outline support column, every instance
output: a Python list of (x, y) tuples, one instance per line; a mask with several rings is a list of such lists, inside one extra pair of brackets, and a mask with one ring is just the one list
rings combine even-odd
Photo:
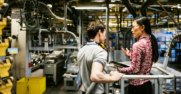
[(109, 0), (107, 0), (107, 4), (106, 15), (106, 44), (107, 48), (106, 46), (108, 54), (107, 55), (107, 61), (109, 61), (109, 49), (110, 51), (109, 46)]
[(84, 46), (85, 38), (84, 27), (83, 18), (84, 20), (83, 10), (81, 13), (82, 18), (81, 16), (81, 28), (82, 32), (81, 30), (82, 34), (82, 46)]
[(157, 14), (157, 22), (158, 24), (159, 13), (158, 11)]
[[(20, 28), (21, 28), (19, 23), (18, 22), (20, 18), (20, 9), (18, 8), (12, 8), (12, 12), (11, 17), (12, 18), (11, 23), (11, 36), (13, 35), (17, 35), (18, 33), (17, 39), (13, 39), (11, 44), (11, 48), (18, 48), (19, 51), (17, 55), (14, 56), (14, 60), (13, 64), (11, 68), (13, 73), (14, 81), (15, 83), (13, 83), (13, 89), (15, 93), (16, 88), (16, 82), (17, 80), (22, 78), (25, 77), (31, 77), (31, 68), (29, 68), (29, 63), (31, 60), (31, 53), (30, 55), (29, 50), (31, 43), (31, 36), (30, 31), (25, 30), (27, 29), (20, 30)], [(23, 27), (25, 27), (24, 25)]]
[[(122, 26), (122, 8), (118, 9), (120, 10), (120, 23), (119, 21), (120, 25), (120, 29), (119, 27), (120, 33), (122, 33), (122, 35), (124, 38), (123, 33), (121, 30)], [(121, 50), (121, 48), (122, 47), (118, 46), (118, 50)]]
[(178, 25), (179, 23), (179, 10), (177, 8), (177, 15)]
[(155, 17), (154, 20), (154, 24), (156, 24), (156, 12), (154, 12)]
[(81, 35), (82, 31), (82, 26), (81, 28), (82, 22), (81, 23), (82, 14), (81, 16), (82, 12), (80, 9), (79, 14), (79, 34), (80, 44), (82, 47), (82, 42), (84, 42), (80, 39), (82, 39), (82, 33)]

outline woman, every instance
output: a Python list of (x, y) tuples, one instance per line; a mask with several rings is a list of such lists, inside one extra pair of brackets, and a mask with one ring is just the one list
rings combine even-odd
[[(134, 44), (132, 48), (132, 52), (131, 54), (127, 48), (126, 51), (123, 49), (122, 50), (125, 55), (129, 57), (130, 57), (131, 62), (131, 66), (129, 67), (123, 68), (117, 67), (120, 72), (124, 73), (128, 73), (134, 75), (150, 75), (150, 72), (153, 62), (157, 62), (158, 58), (158, 47), (157, 42), (155, 37), (152, 33), (149, 19), (145, 17), (138, 17), (134, 20), (133, 25), (133, 27), (131, 31), (133, 35), (134, 38), (139, 38), (139, 40), (135, 43)], [(129, 81), (128, 94), (152, 94), (152, 87), (151, 83), (149, 79), (129, 79)]]

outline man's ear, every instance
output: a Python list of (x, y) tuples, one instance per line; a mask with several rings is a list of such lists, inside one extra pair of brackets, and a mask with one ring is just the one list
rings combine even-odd
[(99, 30), (98, 34), (100, 35), (100, 33), (102, 33), (100, 29)]

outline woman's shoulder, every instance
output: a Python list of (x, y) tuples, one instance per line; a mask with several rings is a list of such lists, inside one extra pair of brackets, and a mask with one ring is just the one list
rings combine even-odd
[(147, 40), (148, 39), (141, 39), (132, 45), (134, 46), (132, 47), (141, 47), (146, 46), (144, 45), (151, 41)]

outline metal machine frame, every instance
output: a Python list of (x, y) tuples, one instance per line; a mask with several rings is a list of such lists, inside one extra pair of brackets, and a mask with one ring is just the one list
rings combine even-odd
[(64, 51), (54, 51), (54, 52), (46, 57), (44, 65), (43, 73), (44, 77), (48, 78), (45, 80), (47, 80), (47, 84), (49, 84), (48, 82), (49, 80), (51, 85), (53, 80), (54, 83), (52, 84), (56, 85), (63, 77), (62, 76), (64, 73), (65, 72), (61, 69), (64, 69), (64, 63), (65, 65), (64, 61), (65, 61), (64, 57), (62, 57), (64, 53)]

